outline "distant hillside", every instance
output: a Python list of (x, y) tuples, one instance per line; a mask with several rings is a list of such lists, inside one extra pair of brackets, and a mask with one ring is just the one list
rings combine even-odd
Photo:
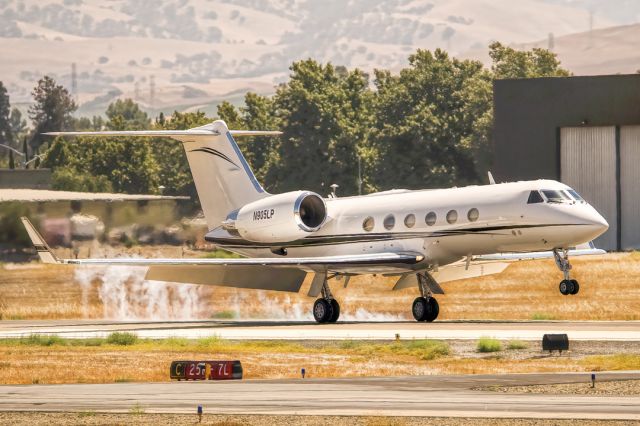
[[(563, 66), (576, 75), (628, 74), (640, 71), (640, 24), (624, 26), (619, 26), (567, 35), (554, 38), (552, 50), (556, 53)], [(486, 48), (470, 49), (458, 56), (462, 58), (468, 58), (477, 59), (487, 63), (489, 59)], [(527, 43), (513, 43), (512, 47), (520, 49), (530, 49), (536, 47), (549, 49), (549, 38), (537, 42)]]
[[(585, 31), (589, 24), (588, 0), (519, 0), (516, 7), (511, 0), (337, 0), (137, 0), (0, 0), (0, 54), (3, 59), (0, 77), (9, 88), (13, 103), (30, 103), (30, 92), (37, 79), (47, 73), (71, 89), (71, 64), (76, 63), (78, 95), (82, 114), (102, 113), (110, 102), (119, 97), (132, 97), (151, 111), (198, 108), (211, 111), (221, 99), (239, 100), (247, 90), (272, 94), (276, 85), (285, 80), (292, 61), (308, 57), (367, 70), (379, 67), (398, 69), (406, 64), (407, 56), (418, 48), (442, 47), (456, 54), (479, 55), (493, 39), (509, 43), (524, 43), (545, 38), (549, 32), (555, 33), (558, 52), (565, 48), (561, 35)], [(613, 0), (626, 10), (625, 19), (640, 14), (640, 5), (623, 0)], [(601, 14), (595, 22), (602, 27), (620, 23), (617, 15)], [(571, 66), (572, 56), (567, 55), (566, 65)], [(637, 34), (627, 45), (640, 40)], [(607, 69), (616, 68), (607, 62)], [(594, 61), (598, 55), (589, 55)]]

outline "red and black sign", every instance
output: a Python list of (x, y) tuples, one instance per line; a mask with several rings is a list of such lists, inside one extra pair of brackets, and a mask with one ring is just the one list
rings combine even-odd
[(242, 379), (243, 371), (242, 366), (240, 361), (172, 361), (170, 368), (170, 378), (180, 380), (237, 380)]

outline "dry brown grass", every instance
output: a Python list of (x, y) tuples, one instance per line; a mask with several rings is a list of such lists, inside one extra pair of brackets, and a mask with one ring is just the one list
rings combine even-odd
[[(638, 425), (635, 421), (606, 420), (564, 419), (454, 418), (430, 417), (386, 417), (364, 416), (312, 416), (290, 415), (223, 415), (207, 413), (206, 409), (201, 424), (215, 426), (238, 426), (242, 425), (263, 426), (283, 425), (288, 426), (300, 425), (309, 426), (400, 426), (427, 425), (450, 426), (594, 426), (604, 425), (625, 426)], [(164, 426), (198, 424), (196, 414), (145, 414), (137, 415), (118, 413), (97, 413), (93, 412), (67, 413), (27, 412), (0, 412), (0, 424), (39, 426), (62, 425), (119, 425), (123, 424)]]
[[(561, 275), (551, 260), (519, 262), (511, 265), (503, 274), (447, 283), (443, 285), (448, 294), (438, 297), (441, 306), (440, 319), (500, 319), (617, 320), (640, 320), (640, 255), (633, 253), (619, 253), (573, 259), (573, 275), (582, 283), (579, 295), (566, 297), (560, 295), (557, 288)], [(83, 304), (82, 289), (72, 267), (64, 266), (32, 264), (28, 265), (0, 265), (0, 315), (5, 319), (100, 318), (104, 316), (104, 306), (98, 295), (99, 279), (94, 279), (85, 295), (87, 303)], [(234, 289), (209, 286), (198, 287), (199, 308), (191, 312), (191, 317), (203, 319), (217, 317), (310, 319), (311, 300), (305, 296), (309, 278), (299, 294)], [(410, 319), (410, 305), (417, 292), (414, 288), (396, 292), (389, 291), (393, 284), (393, 278), (363, 276), (352, 279), (347, 289), (343, 289), (341, 282), (334, 282), (331, 289), (341, 303), (343, 318), (363, 319)]]
[(58, 339), (50, 346), (31, 343), (27, 339), (0, 341), (0, 384), (65, 383), (108, 383), (128, 381), (167, 381), (170, 362), (179, 359), (238, 359), (242, 361), (246, 378), (300, 378), (300, 369), (305, 367), (308, 377), (356, 377), (441, 374), (489, 374), (519, 372), (586, 372), (602, 370), (640, 369), (640, 355), (548, 356), (536, 353), (515, 362), (506, 354), (476, 356), (472, 358), (452, 352), (445, 343), (433, 341), (369, 342), (229, 341), (211, 338), (194, 341), (182, 339), (167, 339), (159, 341), (141, 340), (129, 346), (111, 345), (102, 341), (100, 346), (82, 346), (88, 343)]

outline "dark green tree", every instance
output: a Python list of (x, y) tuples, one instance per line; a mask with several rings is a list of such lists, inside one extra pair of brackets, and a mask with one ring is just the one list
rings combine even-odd
[[(12, 147), (14, 143), (14, 136), (11, 125), (10, 118), (11, 111), (9, 94), (3, 84), (0, 80), (0, 143)], [(3, 148), (2, 152), (3, 152), (2, 156), (9, 152)]]
[(564, 77), (572, 75), (568, 70), (562, 68), (556, 54), (548, 50), (539, 48), (534, 48), (528, 51), (520, 51), (504, 45), (498, 42), (494, 42), (489, 47), (489, 55), (492, 60), (492, 69), (495, 79), (518, 78), (557, 77)]
[(27, 133), (27, 122), (24, 118), (23, 120), (21, 111), (17, 108), (12, 108), (9, 119), (12, 134), (13, 138), (13, 148), (19, 148), (19, 142)]
[[(197, 194), (185, 152), (181, 142), (171, 139), (154, 139), (151, 144), (151, 147), (158, 166), (158, 182), (165, 187), (164, 194), (169, 195), (187, 195), (197, 202)], [(165, 119), (163, 125), (158, 119), (155, 127), (159, 130), (184, 130), (204, 125), (213, 121), (202, 112), (182, 113), (176, 111), (169, 119)]]
[(482, 139), (482, 135), (476, 135), (476, 122), (491, 106), (485, 102), (491, 94), (491, 76), (478, 61), (462, 61), (451, 57), (438, 48), (435, 52), (419, 50), (409, 57), (409, 67), (402, 70), (399, 75), (393, 75), (388, 71), (376, 71), (374, 113), (374, 123), (370, 136), (370, 148), (373, 152), (369, 159), (367, 174), (372, 181), (374, 189), (408, 188), (412, 189), (458, 185), (478, 182), (478, 175), (471, 148), (473, 139)]
[(104, 119), (100, 116), (93, 116), (92, 118), (86, 117), (81, 117), (73, 120), (73, 129), (76, 131), (100, 131), (104, 129), (105, 125)]
[[(250, 92), (245, 95), (245, 105), (238, 108), (226, 101), (220, 104), (217, 109), (218, 117), (226, 122), (229, 129), (262, 130), (277, 130), (279, 120), (275, 113), (273, 99)], [(279, 141), (277, 137), (248, 137), (240, 138), (236, 141), (259, 181), (264, 184), (269, 164), (277, 164), (277, 148)]]
[(217, 114), (219, 118), (225, 121), (229, 129), (244, 129), (244, 124), (241, 118), (240, 113), (234, 105), (227, 101), (223, 101), (222, 103), (217, 106)]
[(289, 82), (279, 88), (274, 98), (274, 106), (283, 135), (265, 177), (267, 186), (275, 191), (288, 191), (302, 188), (316, 191), (324, 195), (330, 192), (329, 186), (334, 183), (340, 184), (342, 194), (357, 194), (357, 176), (358, 144), (368, 121), (371, 94), (369, 89), (367, 76), (359, 70), (347, 71), (343, 69), (337, 71), (331, 64), (323, 65), (311, 59), (293, 63), (291, 69), (292, 73)]
[(150, 120), (147, 114), (143, 111), (141, 109), (137, 103), (130, 99), (123, 100), (117, 100), (109, 105), (106, 112), (106, 115), (108, 119), (106, 126), (109, 130), (144, 130), (150, 128)]
[(46, 132), (70, 130), (73, 126), (73, 121), (72, 114), (78, 108), (66, 88), (57, 84), (52, 78), (46, 76), (39, 80), (37, 85), (32, 92), (34, 103), (29, 109), (29, 115), (34, 127), (31, 137), (30, 144), (33, 148), (39, 148), (47, 139), (41, 134)]

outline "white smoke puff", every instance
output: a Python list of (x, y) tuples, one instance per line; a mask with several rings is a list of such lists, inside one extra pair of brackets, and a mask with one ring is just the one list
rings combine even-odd
[(146, 268), (140, 267), (110, 266), (106, 267), (94, 267), (76, 268), (74, 272), (75, 281), (81, 284), (82, 294), (83, 312), (85, 316), (89, 316), (89, 296), (93, 288), (92, 281), (99, 281), (98, 296), (103, 306), (103, 318), (117, 320), (186, 320), (202, 318), (207, 310), (200, 293), (198, 286), (185, 284), (176, 284), (145, 280)]
[(341, 315), (341, 319), (348, 321), (355, 321), (378, 322), (384, 322), (405, 321), (407, 318), (403, 316), (386, 313), (377, 313), (371, 312), (363, 308), (358, 308), (355, 313), (348, 313), (348, 312), (343, 315)]

